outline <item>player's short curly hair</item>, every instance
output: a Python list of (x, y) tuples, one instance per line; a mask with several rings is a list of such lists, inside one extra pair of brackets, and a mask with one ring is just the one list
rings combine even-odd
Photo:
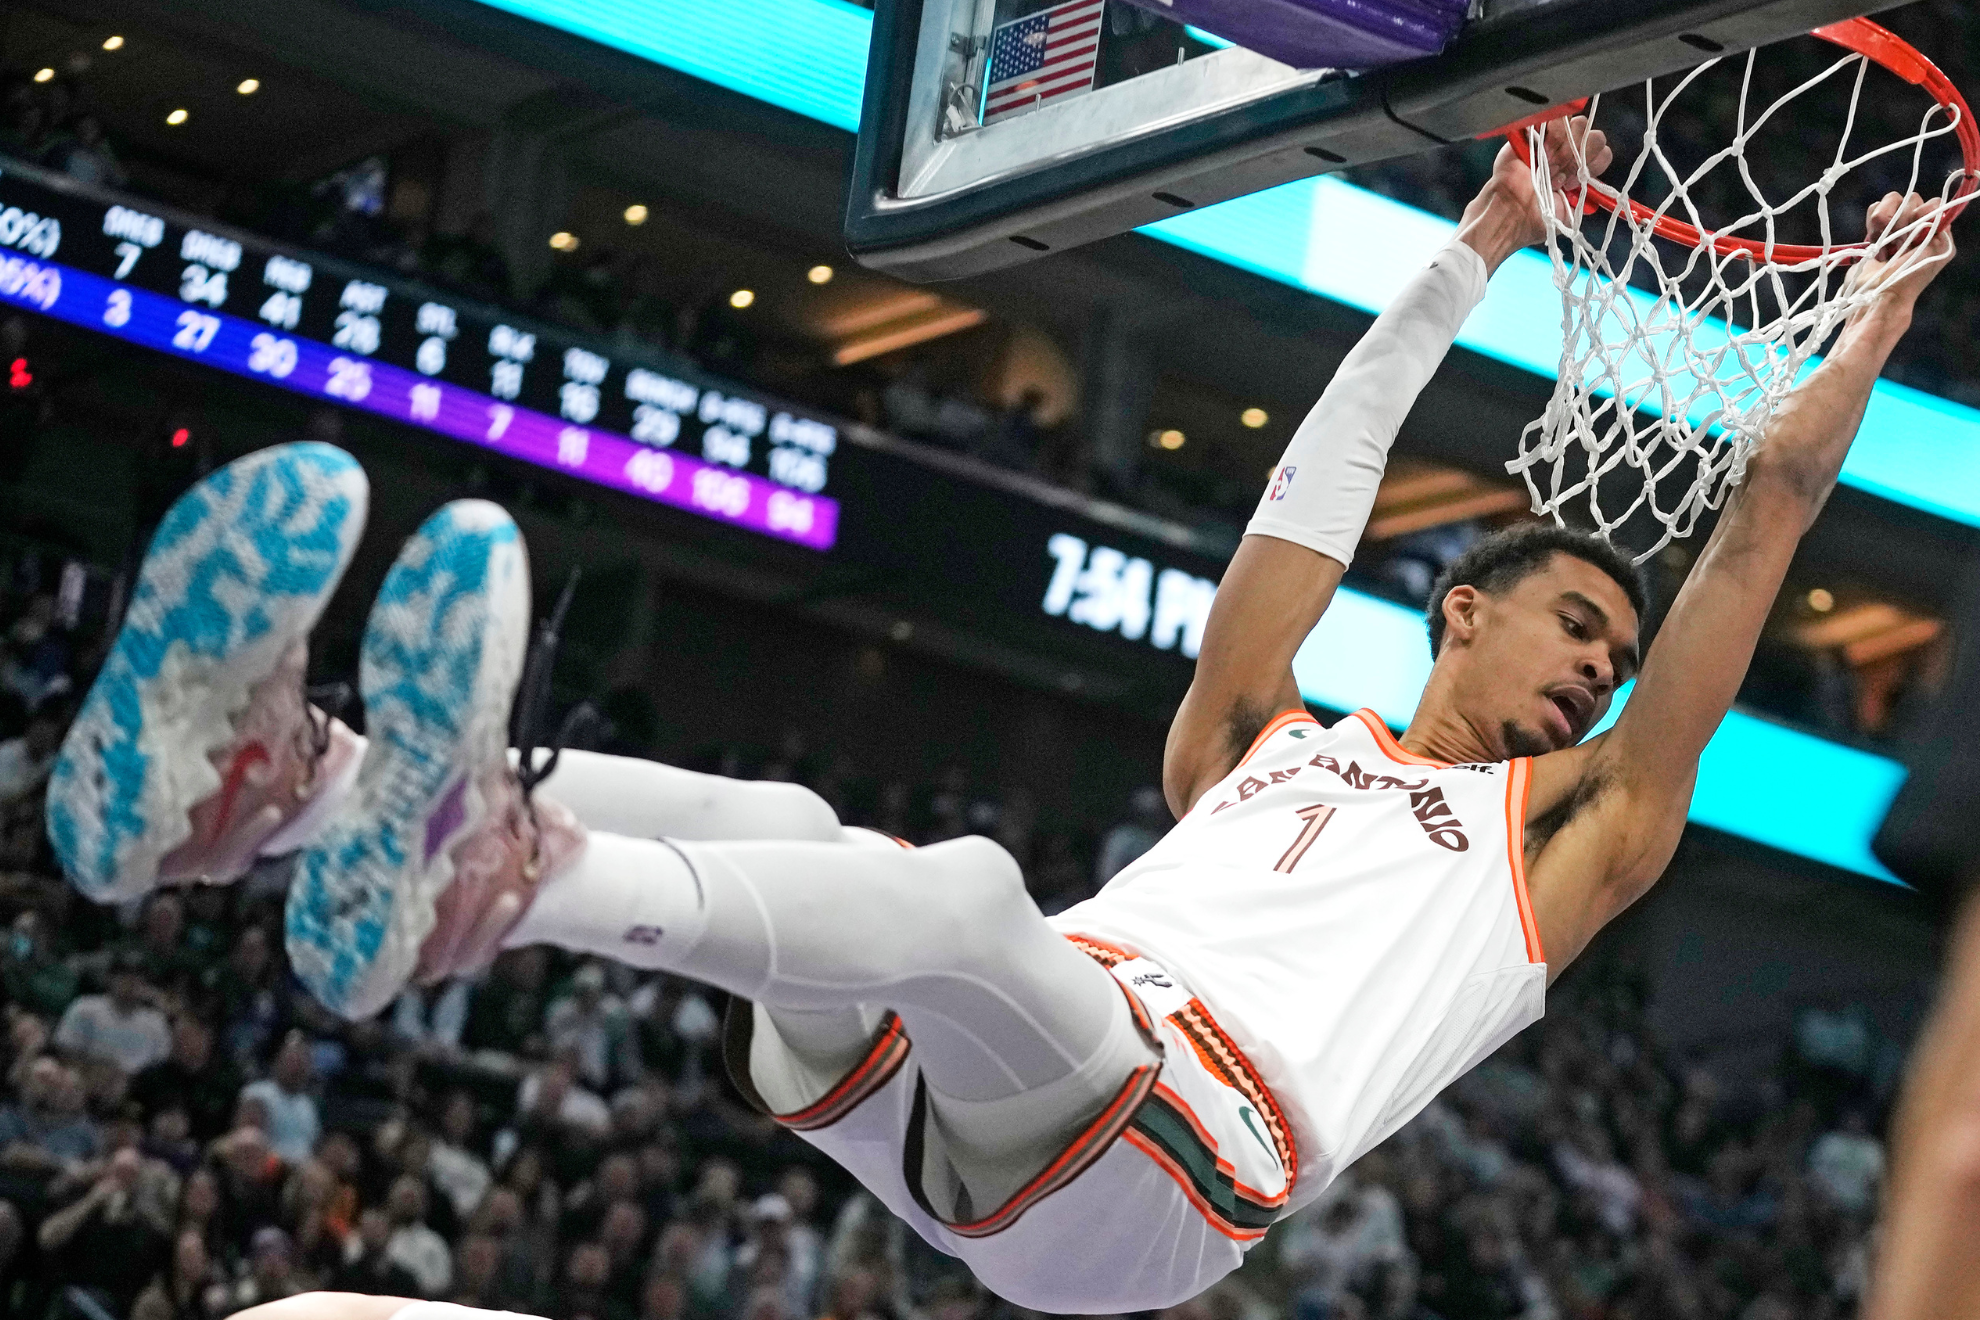
[(1447, 629), (1441, 606), (1451, 589), (1464, 584), (1492, 594), (1504, 592), (1540, 569), (1558, 552), (1580, 559), (1607, 573), (1624, 591), (1640, 620), (1648, 608), (1647, 580), (1628, 554), (1597, 536), (1547, 522), (1520, 523), (1482, 538), (1446, 567), (1432, 588), (1425, 611), (1432, 657), (1438, 656)]

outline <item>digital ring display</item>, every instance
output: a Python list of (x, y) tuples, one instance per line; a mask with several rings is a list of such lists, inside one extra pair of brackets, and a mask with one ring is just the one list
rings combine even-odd
[(834, 425), (681, 368), (618, 360), (574, 338), (515, 323), (483, 307), (325, 258), (281, 251), (254, 239), (206, 230), (140, 204), (9, 162), (0, 166), (0, 300), (123, 340), (427, 429), (503, 454), (821, 552), (837, 542), (839, 504), (824, 492), (839, 435)]

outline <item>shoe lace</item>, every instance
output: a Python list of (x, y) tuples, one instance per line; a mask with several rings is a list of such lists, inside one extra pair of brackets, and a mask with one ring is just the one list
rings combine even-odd
[(563, 626), (581, 573), (573, 569), (551, 614), (540, 622), (528, 652), (511, 721), (511, 742), (520, 752), (517, 774), (526, 798), (554, 772), (564, 746), (604, 736), (608, 724), (591, 701), (581, 701), (567, 713), (548, 737), (544, 736), (550, 722), (551, 680)]
[(579, 569), (572, 569), (551, 615), (540, 621), (526, 657), (518, 694), (511, 716), (511, 743), (520, 752), (515, 774), (522, 790), (523, 811), (531, 836), (531, 858), (528, 869), (534, 871), (540, 861), (540, 838), (533, 798), (535, 788), (554, 773), (564, 747), (576, 743), (589, 743), (610, 736), (612, 727), (591, 701), (585, 700), (572, 707), (546, 737), (551, 725), (551, 681), (564, 623), (580, 577)]
[(303, 688), (306, 744), (302, 749), (307, 765), (305, 776), (302, 782), (305, 787), (313, 784), (321, 761), (328, 752), (332, 742), (331, 725), (342, 717), (355, 700), (355, 692), (351, 684), (339, 680), (315, 685), (305, 684)]

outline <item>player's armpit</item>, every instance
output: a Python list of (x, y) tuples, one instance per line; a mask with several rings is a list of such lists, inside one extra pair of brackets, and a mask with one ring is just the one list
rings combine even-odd
[(1258, 731), (1277, 712), (1302, 705), (1291, 667), (1292, 659), (1333, 598), (1345, 566), (1326, 555), (1272, 536), (1246, 535), (1223, 578), (1207, 622), (1193, 681), (1172, 723), (1165, 750), (1163, 784), (1170, 809), (1180, 818), (1206, 789), (1230, 771)]
[(1525, 832), (1527, 889), (1552, 978), (1558, 976), (1587, 946), (1601, 928), (1644, 895), (1664, 871), (1684, 828), (1694, 775), (1687, 775), (1660, 792), (1643, 796), (1616, 774), (1603, 749), (1608, 734), (1578, 746), (1534, 759)]

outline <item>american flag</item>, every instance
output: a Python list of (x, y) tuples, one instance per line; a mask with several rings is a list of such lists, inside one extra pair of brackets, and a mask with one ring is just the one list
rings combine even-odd
[(1029, 111), (1058, 98), (1091, 91), (1097, 65), (1097, 54), (1105, 0), (1072, 0), (993, 28), (990, 43), (989, 81), (984, 116), (985, 125)]

